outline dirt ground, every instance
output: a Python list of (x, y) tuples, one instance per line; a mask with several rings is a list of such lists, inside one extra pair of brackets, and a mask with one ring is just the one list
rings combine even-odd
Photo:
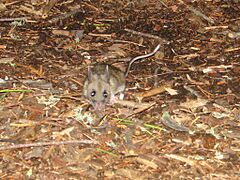
[[(1, 0), (0, 5), (0, 179), (7, 179), (206, 179), (240, 179), (240, 0), (117, 0), (68, 0), (64, 1), (54, 0)], [(101, 112), (94, 110), (82, 93), (83, 84), (90, 65), (99, 62), (105, 62), (124, 70), (131, 58), (151, 52), (160, 43), (161, 49), (153, 56), (134, 63), (128, 75), (124, 101), (119, 100), (114, 104), (109, 104)]]

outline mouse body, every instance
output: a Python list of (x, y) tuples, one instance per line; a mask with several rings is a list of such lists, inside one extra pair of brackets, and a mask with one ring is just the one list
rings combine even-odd
[(136, 57), (129, 61), (128, 65), (125, 72), (123, 72), (118, 68), (108, 64), (104, 63), (97, 63), (92, 66), (94, 67), (89, 67), (88, 69), (88, 73), (83, 85), (83, 95), (88, 99), (90, 103), (94, 108), (96, 110), (102, 110), (105, 106), (106, 104), (110, 103), (114, 103), (115, 97), (118, 94), (120, 94), (120, 99), (123, 99), (124, 95), (123, 93), (125, 89), (126, 79), (130, 70), (132, 64), (136, 61), (145, 58), (147, 58), (153, 55), (159, 50), (160, 46), (159, 44), (151, 53), (139, 56)]

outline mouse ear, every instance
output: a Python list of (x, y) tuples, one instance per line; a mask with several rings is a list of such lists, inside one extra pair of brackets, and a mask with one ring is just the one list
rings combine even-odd
[(106, 65), (105, 73), (105, 77), (107, 80), (108, 82), (110, 79), (109, 66), (110, 65)]
[(92, 70), (90, 66), (88, 66), (88, 80), (91, 81), (93, 77), (93, 75)]

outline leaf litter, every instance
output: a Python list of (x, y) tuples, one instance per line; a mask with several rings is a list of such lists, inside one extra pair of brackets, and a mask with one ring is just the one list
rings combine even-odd
[[(240, 93), (239, 31), (240, 17), (239, 1), (164, 1), (151, 0), (135, 1), (124, 0), (118, 1), (107, 0), (87, 1), (58, 1), (54, 0), (44, 1), (15, 1), (5, 0), (0, 3), (0, 124), (0, 145), (1, 163), (0, 178), (20, 179), (28, 178), (37, 179), (106, 179), (177, 179), (181, 178), (194, 179), (239, 179), (240, 125)], [(124, 101), (118, 101), (113, 105), (108, 105), (103, 112), (96, 113), (82, 95), (82, 87), (89, 65), (96, 62), (106, 62), (124, 70), (130, 58), (150, 52), (157, 44), (161, 44), (161, 48), (155, 56), (134, 63), (127, 79), (127, 88)]]

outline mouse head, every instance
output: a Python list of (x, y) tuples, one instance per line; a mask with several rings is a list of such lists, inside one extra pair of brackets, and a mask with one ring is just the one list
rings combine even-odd
[(99, 110), (104, 108), (106, 104), (110, 101), (111, 94), (110, 87), (110, 77), (108, 65), (107, 64), (105, 70), (102, 74), (102, 72), (97, 72), (93, 71), (90, 67), (88, 70), (88, 75), (87, 80), (88, 78), (88, 83), (86, 88), (87, 90), (85, 95), (92, 105), (93, 105), (94, 109)]

